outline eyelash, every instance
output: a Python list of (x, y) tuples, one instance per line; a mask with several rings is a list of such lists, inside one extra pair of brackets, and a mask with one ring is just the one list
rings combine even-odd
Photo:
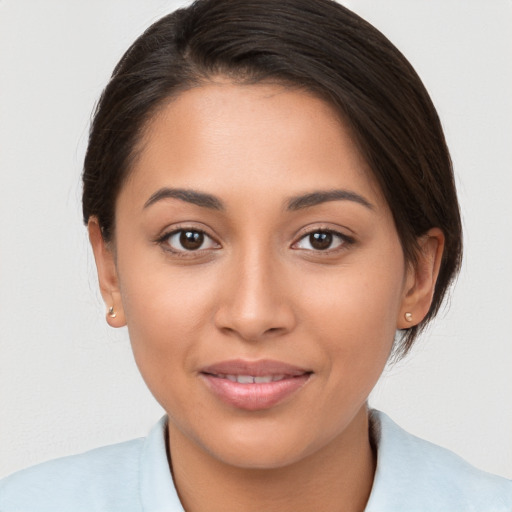
[[(156, 243), (160, 245), (164, 250), (180, 257), (188, 257), (203, 253), (203, 251), (220, 247), (220, 245), (216, 240), (203, 230), (198, 228), (182, 227), (181, 228), (173, 230), (164, 234), (156, 240)], [(201, 246), (209, 240), (212, 243), (219, 247), (210, 247), (203, 249), (188, 250), (184, 248), (180, 249), (173, 248), (170, 244), (169, 240), (171, 237), (188, 232), (202, 235), (204, 239)]]
[[(165, 250), (181, 257), (187, 257), (199, 254), (210, 249), (215, 249), (220, 248), (220, 244), (216, 240), (203, 230), (197, 228), (183, 227), (164, 234), (155, 241)], [(336, 253), (340, 251), (345, 250), (356, 242), (354, 238), (331, 229), (317, 228), (304, 233), (300, 237), (297, 241), (292, 244), (292, 249), (299, 250), (310, 251), (316, 254), (325, 255)], [(190, 250), (173, 248), (168, 241), (171, 237), (188, 232), (200, 235), (204, 237), (201, 247), (207, 239), (218, 247), (208, 247), (205, 249), (198, 249)], [(325, 249), (307, 249), (296, 247), (300, 242), (316, 234), (328, 234), (340, 241), (339, 245), (333, 249), (329, 247)]]
[[(317, 228), (306, 232), (301, 235), (298, 241), (291, 246), (297, 250), (302, 250), (314, 252), (317, 255), (331, 255), (347, 249), (347, 248), (355, 243), (355, 239), (352, 237), (331, 229), (323, 228)], [(295, 248), (301, 241), (306, 240), (314, 234), (325, 234), (332, 235), (333, 239), (332, 241), (337, 238), (339, 240), (339, 244), (336, 248), (316, 249), (303, 249), (299, 247)]]

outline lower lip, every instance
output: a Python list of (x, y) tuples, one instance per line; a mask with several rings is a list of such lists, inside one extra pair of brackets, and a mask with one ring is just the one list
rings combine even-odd
[(208, 374), (200, 374), (212, 392), (225, 402), (240, 409), (252, 411), (267, 409), (272, 407), (278, 404), (302, 388), (309, 379), (312, 374), (307, 374), (286, 378), (275, 382), (242, 384)]

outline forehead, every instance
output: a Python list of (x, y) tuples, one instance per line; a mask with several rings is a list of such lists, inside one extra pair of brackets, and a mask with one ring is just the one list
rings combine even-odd
[(328, 103), (305, 91), (276, 84), (260, 84), (242, 85), (225, 82), (215, 82), (185, 91), (165, 104), (147, 125), (138, 154), (125, 188), (147, 199), (158, 187), (167, 186), (201, 189), (221, 194), (236, 191), (251, 194), (274, 192), (293, 196), (306, 190), (350, 187), (372, 195), (374, 202), (382, 202), (381, 194), (347, 127), (338, 114)]

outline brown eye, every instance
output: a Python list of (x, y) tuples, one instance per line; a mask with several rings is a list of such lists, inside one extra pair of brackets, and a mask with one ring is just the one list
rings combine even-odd
[(179, 240), (182, 247), (187, 250), (196, 250), (200, 248), (204, 241), (204, 235), (202, 232), (194, 231), (182, 231)]
[(333, 237), (332, 233), (326, 232), (316, 232), (309, 235), (309, 242), (312, 247), (317, 250), (324, 250), (328, 249), (332, 245)]
[(165, 236), (161, 239), (161, 243), (168, 245), (173, 252), (189, 252), (208, 249), (214, 249), (219, 248), (219, 245), (203, 231), (192, 229), (181, 229)]
[(316, 230), (318, 231), (313, 231), (303, 236), (294, 246), (294, 248), (299, 249), (313, 251), (330, 251), (338, 249), (351, 244), (355, 241), (352, 238), (334, 231)]

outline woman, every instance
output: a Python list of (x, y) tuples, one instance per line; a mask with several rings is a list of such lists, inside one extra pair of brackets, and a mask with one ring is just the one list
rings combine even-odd
[(436, 313), (461, 261), (461, 226), (449, 156), (436, 112), (418, 77), (404, 58), (380, 33), (346, 9), (328, 0), (244, 1), (202, 0), (155, 23), (128, 51), (118, 65), (95, 113), (84, 169), (83, 207), (110, 326), (128, 326), (135, 358), (147, 385), (168, 414), (146, 438), (48, 463), (10, 477), (0, 484), (0, 509), (11, 510), (452, 510), (509, 510), (512, 505), (512, 483), (476, 470), (449, 452), (408, 435), (383, 414), (368, 410), (367, 398), (392, 352), (398, 357), (409, 351), (418, 333)]

